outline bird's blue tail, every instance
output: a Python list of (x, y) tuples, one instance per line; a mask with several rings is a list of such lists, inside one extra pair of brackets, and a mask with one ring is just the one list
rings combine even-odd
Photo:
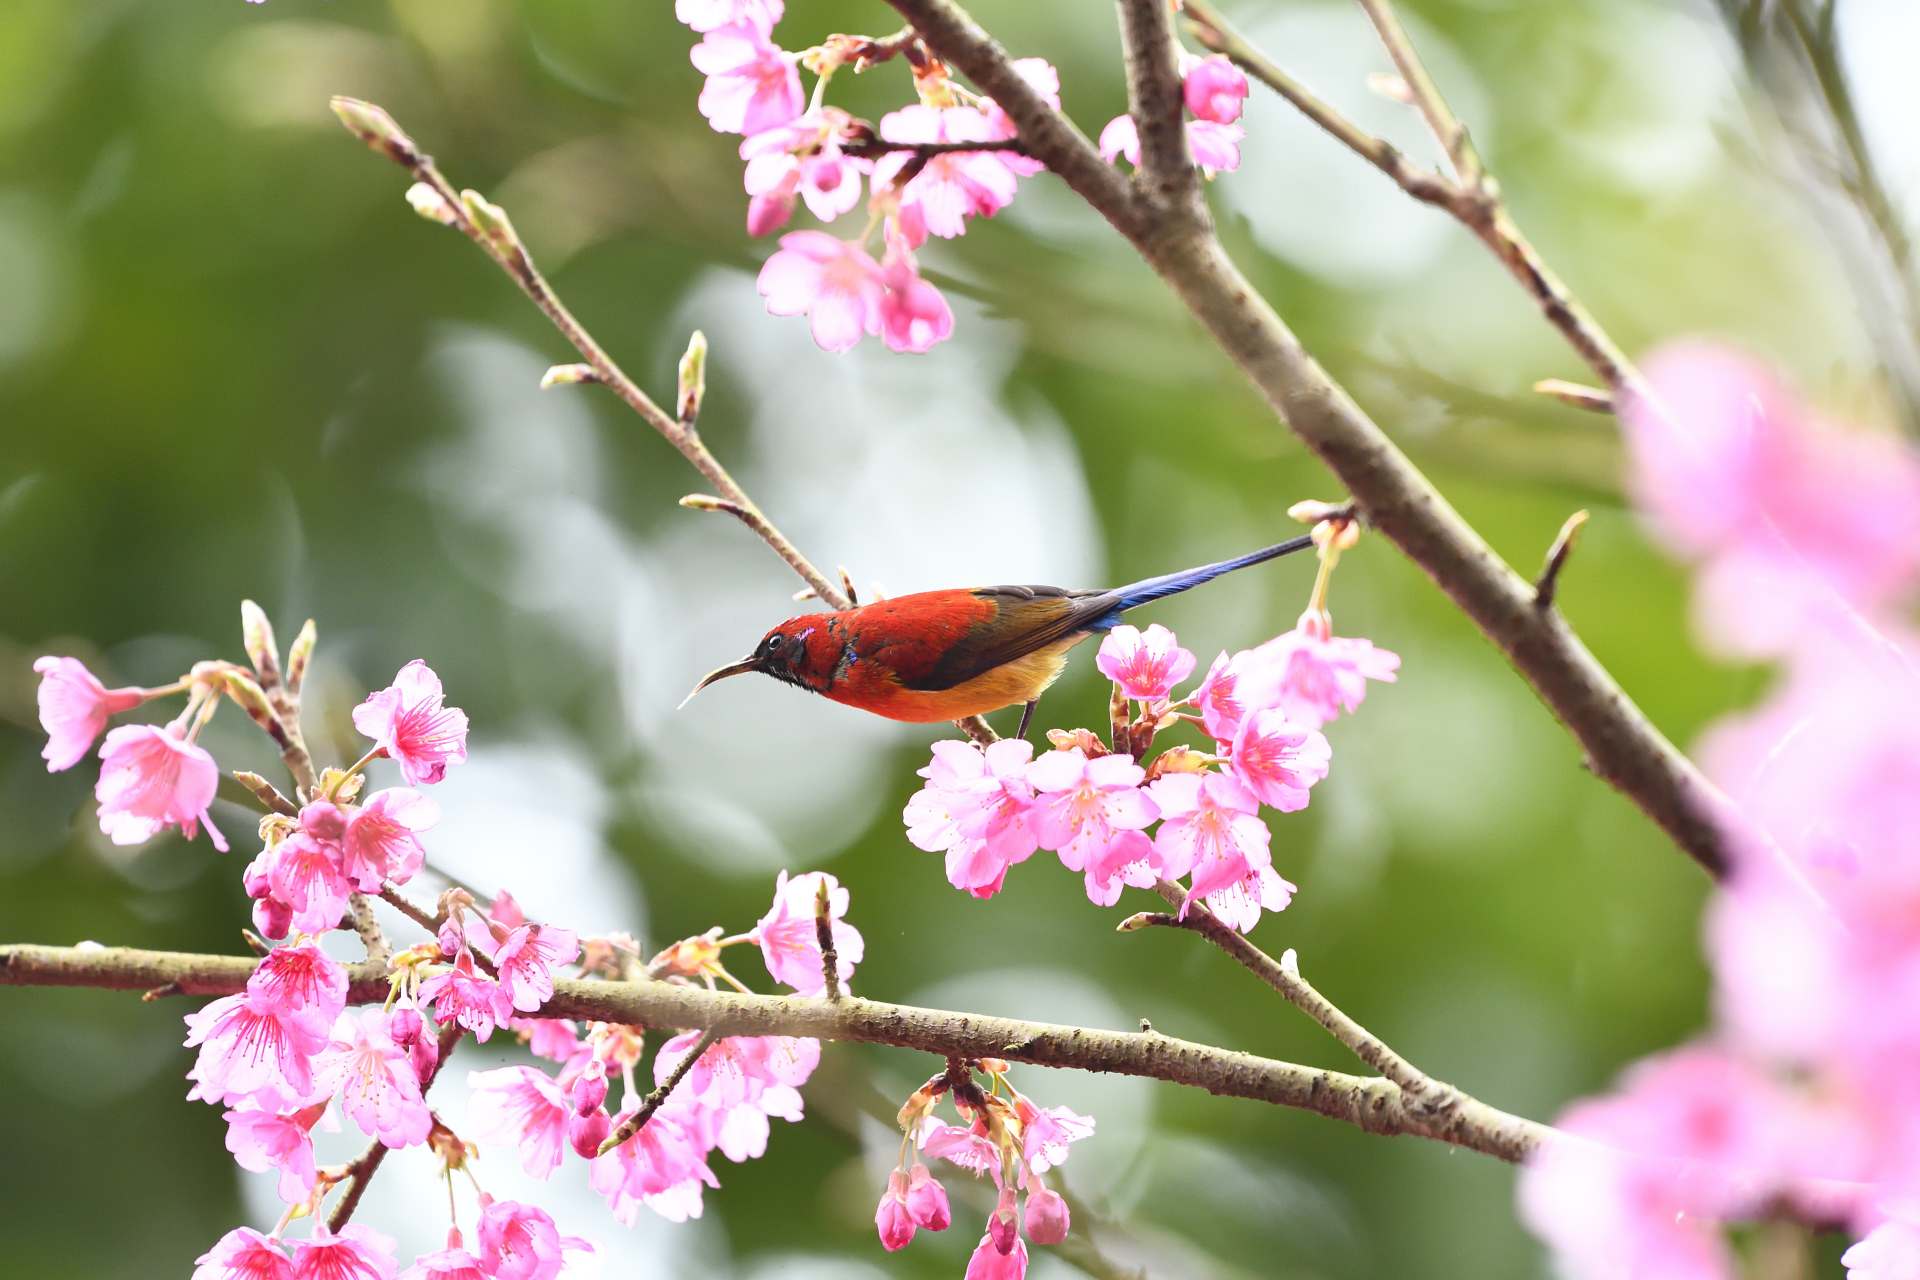
[(1118, 624), (1123, 613), (1139, 606), (1184, 592), (1231, 572), (1303, 550), (1312, 545), (1311, 535), (1301, 536), (1227, 560), (1147, 579), (1102, 593), (1113, 600), (1112, 608), (1090, 629), (1105, 630)]

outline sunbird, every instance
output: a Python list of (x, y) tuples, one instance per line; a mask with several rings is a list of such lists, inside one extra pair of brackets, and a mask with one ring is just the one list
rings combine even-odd
[(1225, 574), (1311, 547), (1311, 535), (1304, 535), (1238, 557), (1105, 590), (1080, 590), (1046, 586), (1001, 586), (919, 592), (841, 610), (791, 617), (768, 632), (749, 656), (706, 674), (681, 705), (720, 679), (755, 671), (884, 718), (921, 723), (955, 720), (1025, 703), (1017, 736), (1024, 737), (1037, 700), (1063, 671), (1069, 651), (1091, 636), (1113, 629), (1131, 609), (1192, 589)]

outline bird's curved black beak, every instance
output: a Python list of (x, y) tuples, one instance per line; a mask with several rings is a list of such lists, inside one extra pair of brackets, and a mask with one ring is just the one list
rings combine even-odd
[(759, 671), (760, 667), (755, 657), (749, 657), (718, 668), (704, 676), (676, 709), (684, 708), (698, 693), (719, 680), (740, 674)]

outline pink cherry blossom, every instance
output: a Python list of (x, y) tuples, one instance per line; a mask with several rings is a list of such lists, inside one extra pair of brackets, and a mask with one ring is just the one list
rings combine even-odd
[[(1042, 99), (1057, 110), (1061, 107), (1060, 80), (1058, 70), (1043, 58), (1030, 57), (1013, 60), (1012, 68)], [(988, 122), (988, 137), (993, 140), (1010, 140), (1019, 136), (1016, 124), (995, 101), (987, 99), (980, 104)], [(1001, 162), (1018, 176), (1030, 176), (1044, 171), (1045, 165), (1036, 159), (1014, 152), (1002, 152), (1000, 156)]]
[(293, 1258), (293, 1280), (395, 1280), (397, 1263), (393, 1255), (394, 1241), (361, 1224), (350, 1224), (337, 1234), (328, 1231), (324, 1224), (316, 1223), (313, 1236), (295, 1246)]
[(1171, 880), (1192, 873), (1190, 898), (1180, 911), (1183, 919), (1193, 897), (1205, 897), (1270, 865), (1268, 828), (1258, 817), (1258, 800), (1244, 784), (1227, 773), (1173, 773), (1156, 780), (1148, 790), (1165, 820), (1153, 841), (1164, 863), (1166, 876)]
[(1022, 1125), (1022, 1156), (1032, 1174), (1042, 1174), (1064, 1163), (1068, 1157), (1070, 1144), (1091, 1136), (1096, 1128), (1093, 1117), (1081, 1115), (1064, 1106), (1041, 1108), (1022, 1095), (1016, 1095), (1016, 1113)]
[(527, 1041), (529, 1050), (537, 1056), (559, 1063), (569, 1063), (581, 1050), (578, 1026), (572, 1020), (552, 1018), (516, 1018), (509, 1020), (509, 1027)]
[(1160, 624), (1151, 624), (1144, 633), (1132, 625), (1121, 625), (1114, 628), (1103, 638), (1096, 659), (1098, 669), (1121, 688), (1126, 697), (1143, 702), (1165, 699), (1175, 685), (1186, 679), (1195, 668), (1196, 658), (1192, 652), (1179, 646), (1173, 633)]
[(795, 59), (772, 43), (767, 32), (748, 20), (710, 29), (691, 51), (693, 66), (708, 78), (699, 97), (698, 108), (717, 132), (756, 135), (786, 124), (802, 114), (805, 101)]
[(771, 976), (803, 995), (820, 994), (825, 988), (823, 961), (816, 927), (816, 895), (821, 884), (827, 888), (833, 942), (838, 956), (837, 974), (842, 985), (848, 983), (864, 953), (864, 942), (858, 930), (843, 920), (850, 904), (850, 894), (829, 873), (813, 872), (790, 878), (784, 870), (778, 876), (772, 907), (752, 932)]
[(1216, 54), (1208, 57), (1187, 59), (1183, 78), (1183, 94), (1187, 111), (1199, 119), (1229, 125), (1239, 119), (1249, 91), (1249, 83), (1244, 73), (1223, 55)]
[(1025, 1207), (1024, 1226), (1026, 1234), (1036, 1245), (1057, 1245), (1065, 1240), (1070, 1230), (1070, 1213), (1064, 1198), (1046, 1186), (1036, 1186), (1028, 1194)]
[(880, 266), (858, 243), (842, 241), (819, 231), (798, 231), (782, 236), (779, 249), (762, 267), (756, 284), (770, 315), (807, 315), (814, 340), (822, 349), (837, 352), (852, 348), (864, 335), (879, 333), (886, 284)]
[[(741, 144), (740, 155), (746, 162), (742, 180), (749, 196), (785, 202), (789, 209), (795, 194), (804, 199), (810, 211), (823, 222), (830, 222), (860, 204), (861, 175), (870, 167), (869, 162), (845, 155), (843, 147), (852, 119), (835, 108), (824, 108), (762, 133), (751, 135)], [(751, 234), (765, 234), (773, 225), (754, 230), (754, 218), (750, 210), (749, 229)]]
[(1258, 708), (1276, 694), (1277, 679), (1271, 678), (1268, 664), (1261, 663), (1253, 651), (1247, 649), (1229, 657), (1224, 651), (1217, 657), (1193, 695), (1193, 701), (1199, 710), (1205, 730), (1224, 746), (1230, 747), (1248, 710)]
[(273, 850), (263, 849), (243, 871), (242, 880), (246, 893), (253, 902), (251, 914), (257, 929), (264, 937), (277, 940), (286, 937), (292, 930), (292, 908), (273, 894), (269, 872), (273, 861)]
[(1216, 917), (1239, 932), (1246, 933), (1256, 925), (1262, 912), (1280, 912), (1289, 905), (1298, 887), (1280, 876), (1269, 865), (1255, 869), (1247, 876), (1205, 895), (1203, 900)]
[(1295, 629), (1263, 644), (1253, 651), (1259, 661), (1274, 664), (1278, 683), (1274, 701), (1293, 721), (1307, 728), (1318, 729), (1341, 714), (1355, 711), (1366, 695), (1367, 681), (1392, 682), (1397, 678), (1400, 657), (1364, 639), (1332, 636), (1326, 614), (1310, 611), (1302, 615)]
[(36, 660), (32, 669), (41, 676), (38, 692), (39, 720), (49, 739), (42, 753), (50, 773), (69, 769), (87, 754), (112, 715), (134, 708), (144, 702), (144, 692), (136, 687), (109, 690), (79, 660), (69, 657), (45, 656)]
[[(913, 208), (923, 220), (927, 233), (944, 239), (962, 235), (968, 217), (991, 217), (1012, 202), (1017, 189), (1017, 175), (1002, 155), (994, 152), (949, 152), (933, 156), (897, 190), (901, 209)], [(996, 140), (996, 127), (981, 110), (969, 107), (936, 108), (916, 103), (885, 115), (879, 124), (882, 138), (898, 143), (981, 142)], [(914, 159), (908, 152), (892, 152), (876, 163), (873, 180), (876, 191), (896, 185)]]
[(903, 353), (922, 353), (951, 336), (954, 316), (942, 294), (920, 276), (911, 251), (906, 248), (904, 237), (894, 237), (882, 266), (882, 278), (885, 289), (879, 308), (879, 330), (883, 343), (891, 350)]
[[(1185, 125), (1188, 147), (1195, 164), (1211, 177), (1214, 173), (1236, 170), (1239, 164), (1238, 144), (1245, 135), (1239, 125), (1218, 123), (1208, 120), (1192, 120)], [(1136, 168), (1140, 165), (1140, 146), (1137, 127), (1129, 114), (1113, 118), (1103, 129), (1098, 140), (1098, 148), (1103, 158), (1111, 162), (1119, 155)]]
[(326, 1111), (325, 1102), (285, 1114), (259, 1109), (229, 1110), (223, 1115), (229, 1126), (225, 1144), (239, 1166), (253, 1172), (278, 1171), (277, 1191), (284, 1203), (303, 1203), (314, 1188), (317, 1173), (311, 1134), (313, 1127)]
[(1319, 731), (1297, 724), (1278, 708), (1266, 708), (1246, 717), (1234, 740), (1230, 766), (1234, 775), (1264, 804), (1283, 813), (1304, 809), (1309, 801), (1309, 788), (1326, 777), (1330, 766), (1330, 745)]
[(1009, 1250), (1003, 1253), (998, 1249), (992, 1235), (984, 1235), (969, 1261), (963, 1280), (1024, 1280), (1028, 1269), (1029, 1257), (1025, 1241), (1015, 1237)]
[(470, 1072), (468, 1079), (473, 1091), (471, 1110), (476, 1135), (483, 1140), (518, 1147), (523, 1169), (533, 1177), (546, 1179), (561, 1165), (568, 1118), (572, 1111), (568, 1097), (550, 1075), (529, 1066), (511, 1066), (483, 1072)]
[(483, 1197), (483, 1207), (478, 1230), (478, 1241), (484, 1267), (492, 1280), (554, 1280), (564, 1273), (565, 1255), (570, 1252), (592, 1252), (591, 1244), (577, 1237), (561, 1237), (551, 1217), (536, 1206), (513, 1201), (494, 1201)]
[(227, 1233), (205, 1254), (198, 1258), (191, 1280), (294, 1280), (293, 1264), (278, 1242), (253, 1229), (241, 1227)]
[(354, 727), (398, 763), (403, 777), (410, 787), (442, 781), (448, 766), (467, 759), (468, 716), (462, 709), (446, 707), (441, 679), (422, 660), (416, 659), (401, 668), (392, 685), (371, 695), (351, 713)]
[(423, 1082), (431, 1079), (439, 1061), (438, 1037), (431, 1030), (417, 1008), (408, 1000), (404, 1000), (387, 1011), (386, 1032), (396, 1046), (405, 1051), (417, 1078)]
[(1848, 429), (1825, 421), (1808, 409), (1758, 361), (1725, 346), (1691, 340), (1663, 347), (1642, 364), (1651, 396), (1627, 401), (1622, 413), (1631, 464), (1629, 483), (1654, 532), (1678, 554), (1701, 563), (1694, 609), (1701, 631), (1722, 650), (1741, 656), (1770, 656), (1789, 646), (1808, 617), (1856, 608), (1873, 612), (1909, 594), (1920, 575), (1920, 455), (1895, 437)]
[(983, 899), (999, 892), (1009, 866), (1024, 861), (1039, 847), (1028, 819), (1035, 794), (1026, 774), (1032, 758), (1032, 743), (1005, 738), (982, 749), (970, 742), (944, 739), (933, 744), (931, 763), (918, 772), (928, 782), (909, 800), (904, 812), (909, 841), (924, 851), (945, 851), (948, 880), (956, 887)]
[(1153, 800), (1140, 788), (1145, 772), (1126, 755), (1112, 755), (1089, 760), (1077, 746), (1066, 751), (1051, 751), (1036, 759), (1027, 776), (1038, 793), (1029, 821), (1041, 847), (1057, 852), (1068, 870), (1081, 870), (1104, 863), (1121, 831), (1140, 831), (1161, 815)]
[(391, 1148), (424, 1143), (431, 1126), (431, 1115), (422, 1095), (421, 1080), (407, 1049), (395, 1040), (389, 1022), (391, 1013), (376, 1007), (342, 1014), (335, 1025), (332, 1038), (315, 1062), (316, 1082), (323, 1091), (339, 1095), (343, 1110), (367, 1133)]
[(506, 990), (513, 1008), (521, 1012), (536, 1012), (553, 996), (553, 969), (573, 963), (579, 954), (577, 935), (572, 931), (548, 925), (530, 924), (513, 928), (493, 955), (501, 984)]
[(291, 926), (298, 931), (317, 934), (331, 929), (339, 923), (346, 908), (352, 887), (343, 871), (341, 847), (314, 839), (303, 830), (281, 838), (266, 854), (267, 876), (273, 897), (290, 908)]
[(411, 788), (399, 787), (377, 791), (362, 805), (351, 809), (341, 839), (341, 868), (347, 879), (361, 892), (378, 893), (385, 884), (404, 885), (424, 864), (424, 850), (416, 836), (439, 821), (438, 806), (431, 798)]
[(435, 1003), (435, 1017), (442, 1024), (454, 1023), (471, 1032), (483, 1043), (490, 1037), (495, 1026), (512, 1017), (513, 1003), (505, 989), (491, 977), (476, 971), (473, 953), (461, 946), (451, 966), (438, 972), (420, 985), (419, 999)]
[(1018, 1225), (1016, 1187), (1004, 1185), (999, 1188), (996, 1206), (989, 1218), (987, 1226), (988, 1237), (997, 1252), (1004, 1254), (1010, 1253), (1016, 1243), (1020, 1243)]
[[(727, 1037), (716, 1042), (687, 1073), (677, 1091), (690, 1105), (689, 1125), (700, 1137), (703, 1149), (718, 1149), (735, 1163), (764, 1154), (769, 1133), (769, 1115), (796, 1122), (803, 1117), (803, 1103), (798, 1090), (818, 1067), (820, 1044), (811, 1038), (777, 1037)], [(686, 1032), (662, 1045), (653, 1066), (656, 1083), (664, 1083), (698, 1041), (697, 1032)]]
[(676, 1104), (672, 1096), (627, 1142), (590, 1162), (590, 1181), (593, 1189), (609, 1199), (615, 1219), (630, 1226), (643, 1205), (673, 1222), (701, 1216), (702, 1188), (720, 1185), (708, 1165), (689, 1122), (692, 1117), (684, 1103)]
[(783, 15), (785, 0), (676, 0), (676, 19), (696, 32), (706, 32), (730, 25), (745, 24), (768, 35)]
[(327, 1044), (325, 1024), (316, 1024), (311, 1011), (291, 1012), (280, 998), (251, 991), (218, 999), (185, 1018), (189, 1031), (185, 1045), (201, 1049), (188, 1077), (197, 1083), (188, 1096), (215, 1103), (238, 1104), (251, 1097), (269, 1109), (304, 1102), (313, 1089), (312, 1057)]
[(944, 1231), (951, 1223), (951, 1209), (945, 1190), (926, 1165), (915, 1162), (908, 1177), (908, 1183), (904, 1199), (909, 1214), (915, 1226), (934, 1232)]
[(247, 990), (292, 1016), (304, 1015), (307, 1021), (319, 1028), (330, 1028), (345, 1006), (348, 983), (345, 967), (312, 942), (276, 948), (265, 957), (248, 980)]
[(1001, 1162), (999, 1148), (983, 1134), (965, 1127), (930, 1121), (921, 1128), (918, 1138), (920, 1150), (925, 1155), (946, 1160), (976, 1174), (989, 1174), (998, 1182), (1001, 1177)]
[(1186, 128), (1187, 142), (1194, 162), (1209, 179), (1217, 173), (1236, 171), (1240, 163), (1239, 143), (1244, 139), (1244, 131), (1238, 124), (1226, 124), (1202, 119), (1188, 122)]
[(875, 1226), (883, 1248), (889, 1252), (898, 1251), (911, 1242), (917, 1228), (908, 1209), (906, 1200), (908, 1179), (905, 1173), (897, 1169), (890, 1173), (887, 1187), (875, 1211)]
[(151, 725), (123, 725), (108, 732), (101, 747), (102, 770), (95, 789), (101, 830), (117, 845), (141, 844), (169, 826), (178, 826), (187, 839), (193, 839), (203, 822), (214, 847), (223, 853), (229, 846), (212, 821), (208, 811), (218, 785), (219, 767), (207, 752), (172, 729)]
[(1140, 831), (1126, 830), (1115, 833), (1111, 843), (1089, 860), (1084, 870), (1084, 882), (1089, 899), (1097, 905), (1110, 906), (1117, 902), (1123, 887), (1152, 888), (1165, 873), (1164, 861), (1152, 841)]

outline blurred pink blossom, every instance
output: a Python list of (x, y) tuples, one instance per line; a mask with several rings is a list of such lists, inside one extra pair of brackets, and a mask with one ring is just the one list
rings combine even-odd
[(896, 1168), (890, 1173), (888, 1183), (875, 1211), (875, 1225), (882, 1247), (889, 1252), (899, 1251), (911, 1242), (917, 1228), (908, 1209), (906, 1197), (908, 1177)]
[(1224, 55), (1215, 54), (1204, 58), (1184, 58), (1183, 95), (1187, 111), (1198, 119), (1223, 124), (1231, 124), (1239, 119), (1250, 87), (1246, 75)]
[(102, 770), (95, 789), (101, 830), (117, 845), (141, 844), (169, 826), (179, 826), (184, 837), (192, 840), (203, 822), (214, 847), (224, 853), (228, 843), (212, 822), (208, 811), (219, 782), (219, 767), (206, 751), (171, 728), (144, 725), (124, 725), (108, 732), (101, 747)]
[[(852, 120), (844, 111), (826, 107), (769, 130), (749, 135), (740, 146), (745, 190), (751, 197), (785, 201), (789, 209), (795, 195), (803, 199), (815, 217), (828, 223), (860, 204), (861, 174), (870, 167), (869, 162), (845, 155), (842, 147)], [(756, 230), (750, 213), (750, 234), (764, 234), (786, 219)]]
[(1315, 730), (1341, 715), (1356, 710), (1366, 695), (1367, 681), (1394, 682), (1400, 662), (1398, 655), (1376, 647), (1366, 639), (1332, 636), (1326, 613), (1310, 610), (1302, 615), (1294, 629), (1263, 644), (1253, 651), (1256, 662), (1271, 664), (1277, 687), (1272, 700), (1296, 723)]
[(1008, 1251), (1002, 1253), (990, 1233), (984, 1236), (969, 1260), (963, 1280), (1024, 1280), (1028, 1269), (1029, 1257), (1025, 1241), (1015, 1236)]
[(842, 241), (820, 231), (798, 231), (782, 236), (779, 249), (762, 266), (756, 284), (769, 313), (777, 316), (806, 315), (816, 344), (826, 351), (843, 352), (857, 344), (862, 336), (879, 333), (886, 283), (880, 266), (858, 243)]
[(823, 884), (827, 890), (832, 937), (837, 955), (836, 974), (843, 985), (849, 982), (864, 953), (864, 942), (858, 930), (844, 920), (850, 904), (850, 894), (830, 873), (812, 872), (790, 878), (783, 869), (777, 879), (773, 902), (767, 914), (761, 918), (753, 932), (770, 975), (802, 995), (820, 994), (825, 988), (823, 959), (816, 928), (816, 895)]
[(1039, 1245), (1057, 1245), (1065, 1240), (1070, 1230), (1070, 1213), (1064, 1198), (1054, 1191), (1042, 1185), (1032, 1187), (1027, 1196), (1024, 1215), (1024, 1229), (1028, 1238)]
[(397, 1264), (393, 1254), (394, 1244), (391, 1239), (357, 1223), (347, 1225), (337, 1234), (328, 1230), (324, 1223), (316, 1222), (310, 1238), (295, 1245), (293, 1256), (293, 1280), (394, 1280)]
[(883, 342), (890, 350), (903, 353), (923, 353), (950, 336), (953, 328), (953, 314), (943, 295), (920, 276), (914, 258), (903, 237), (893, 236), (882, 264), (882, 278), (885, 289), (879, 307), (879, 332)]
[(36, 660), (32, 669), (42, 677), (38, 689), (39, 720), (49, 739), (42, 753), (50, 773), (70, 768), (86, 755), (113, 715), (136, 707), (144, 701), (144, 691), (136, 687), (108, 690), (79, 660), (69, 657), (45, 656)]
[(730, 25), (746, 25), (768, 35), (784, 14), (784, 0), (676, 0), (675, 11), (677, 20), (696, 32), (706, 32)]
[(533, 1178), (547, 1179), (562, 1163), (567, 1121), (571, 1112), (569, 1098), (551, 1076), (531, 1066), (512, 1066), (468, 1074), (468, 1079), (473, 1091), (470, 1112), (476, 1137), (519, 1149), (522, 1168)]
[[(701, 1216), (703, 1187), (719, 1186), (689, 1125), (690, 1117), (684, 1103), (676, 1104), (671, 1094), (667, 1103), (627, 1141), (591, 1161), (590, 1180), (593, 1189), (608, 1199), (616, 1220), (631, 1226), (643, 1205), (672, 1222)], [(615, 1122), (632, 1113), (625, 1109)]]
[(946, 1191), (927, 1166), (916, 1161), (909, 1174), (905, 1200), (910, 1215), (916, 1226), (934, 1232), (945, 1231), (951, 1223), (951, 1210)]
[(804, 97), (794, 57), (772, 43), (768, 31), (749, 19), (709, 29), (690, 54), (694, 67), (707, 77), (698, 102), (699, 110), (717, 132), (757, 135), (786, 124), (803, 114)]
[[(950, 152), (934, 155), (898, 188), (899, 207), (916, 209), (928, 233), (944, 239), (962, 235), (968, 218), (993, 216), (1014, 199), (1019, 177), (999, 152), (976, 152)], [(880, 121), (880, 136), (892, 143), (988, 142), (996, 140), (996, 126), (980, 109), (960, 106), (939, 109), (918, 103), (886, 114)], [(916, 158), (906, 151), (891, 152), (876, 163), (872, 180), (876, 190), (895, 186)]]
[(227, 1233), (205, 1254), (198, 1258), (191, 1280), (293, 1280), (294, 1272), (292, 1262), (278, 1242), (251, 1228), (241, 1227)]
[(563, 1274), (567, 1252), (592, 1252), (592, 1246), (578, 1237), (561, 1237), (552, 1218), (538, 1207), (515, 1201), (497, 1201), (483, 1195), (477, 1242), (485, 1269), (494, 1280), (554, 1280)]

